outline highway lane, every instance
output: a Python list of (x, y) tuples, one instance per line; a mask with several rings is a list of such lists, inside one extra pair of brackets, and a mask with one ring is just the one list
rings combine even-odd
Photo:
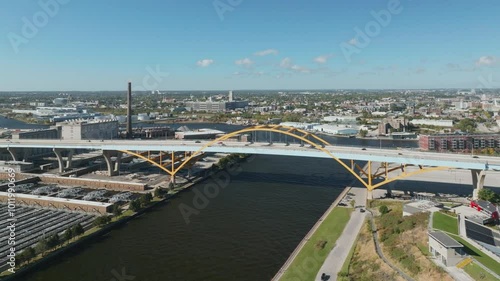
[[(426, 152), (410, 150), (366, 148), (345, 146), (325, 146), (326, 150), (339, 159), (382, 162), (399, 163), (428, 166), (441, 166), (453, 168), (476, 169), (491, 169), (500, 170), (500, 157), (484, 156), (474, 156), (461, 154)], [(90, 141), (68, 140), (6, 140), (0, 142), (0, 148), (25, 148), (29, 147), (38, 148), (74, 148), (104, 150), (159, 151), (197, 151), (206, 145), (210, 141), (180, 140), (95, 140)], [(327, 154), (308, 145), (276, 143), (271, 145), (264, 142), (252, 143), (229, 141), (215, 143), (203, 151), (210, 152), (242, 153), (309, 157), (330, 158)]]

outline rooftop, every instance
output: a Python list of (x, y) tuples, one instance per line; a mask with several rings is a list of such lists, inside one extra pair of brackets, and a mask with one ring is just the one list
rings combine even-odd
[(436, 232), (429, 232), (429, 236), (433, 238), (445, 247), (448, 248), (459, 248), (464, 246), (446, 234), (442, 232), (438, 231), (434, 231)]
[[(108, 206), (113, 205), (110, 203), (98, 202), (81, 200), (71, 199), (61, 198), (57, 197), (53, 197), (36, 195), (26, 194), (16, 193), (15, 196), (19, 199), (41, 199), (52, 202), (65, 203), (71, 203), (84, 205), (93, 206)], [(10, 193), (4, 192), (0, 192), (0, 196), (8, 196), (9, 194)]]

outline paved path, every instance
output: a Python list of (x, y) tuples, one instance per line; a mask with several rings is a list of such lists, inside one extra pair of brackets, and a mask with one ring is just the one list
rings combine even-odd
[[(350, 218), (343, 232), (337, 241), (335, 246), (329, 254), (319, 271), (316, 277), (316, 281), (322, 281), (321, 278), (322, 272), (330, 276), (330, 280), (336, 280), (338, 272), (340, 271), (348, 255), (356, 240), (358, 234), (364, 222), (366, 213), (361, 213), (359, 209), (355, 209)], [(351, 197), (355, 200), (355, 204), (361, 208), (365, 208), (366, 202), (366, 188), (351, 188), (350, 193), (355, 195)]]
[(291, 264), (295, 258), (300, 252), (305, 244), (309, 239), (315, 232), (317, 230), (324, 220), (338, 204), (342, 199), (351, 189), (351, 187), (346, 187), (336, 200), (332, 204), (323, 215), (316, 223), (313, 227), (299, 244), (284, 264), (273, 278), (272, 281), (277, 281), (281, 279), (281, 278), (288, 269)]

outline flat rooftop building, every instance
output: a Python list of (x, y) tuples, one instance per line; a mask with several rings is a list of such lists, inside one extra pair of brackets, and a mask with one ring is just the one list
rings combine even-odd
[(464, 250), (464, 246), (457, 241), (446, 234), (439, 231), (429, 232), (429, 251), (441, 262), (446, 266), (454, 266), (458, 263), (463, 259), (465, 254)]
[(58, 123), (57, 122), (57, 126), (61, 126), (61, 138), (65, 140), (92, 140), (113, 139), (117, 139), (119, 135), (119, 124), (117, 120), (97, 120), (93, 121), (87, 120), (79, 120), (77, 121), (69, 121)]

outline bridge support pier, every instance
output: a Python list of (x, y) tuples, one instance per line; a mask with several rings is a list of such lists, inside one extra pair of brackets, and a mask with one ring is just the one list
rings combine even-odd
[(473, 191), (473, 200), (476, 200), (480, 198), (478, 198), (479, 192), (482, 188), (483, 189), (485, 177), (486, 175), (485, 170), (471, 170), (472, 176), (472, 182), (474, 190)]
[(114, 162), (112, 159), (115, 153), (114, 151), (107, 150), (103, 150), (102, 153), (103, 156), (107, 165), (108, 175), (109, 176), (114, 176), (119, 174), (120, 165), (121, 161), (121, 154), (119, 151)]
[(369, 200), (372, 200), (373, 198), (373, 191), (368, 189), (366, 195), (367, 193), (367, 198), (365, 199)]
[(7, 150), (10, 154), (12, 158), (13, 161), (18, 161), (18, 158), (16, 153), (16, 149), (8, 147)]
[(70, 149), (70, 150), (67, 156), (66, 168), (69, 169), (73, 168), (72, 167), (72, 158), (74, 153), (74, 149)]
[(59, 172), (62, 173), (64, 172), (65, 168), (64, 161), (61, 153), (62, 151), (62, 149), (56, 148), (54, 148), (53, 151), (56, 156), (58, 163)]

